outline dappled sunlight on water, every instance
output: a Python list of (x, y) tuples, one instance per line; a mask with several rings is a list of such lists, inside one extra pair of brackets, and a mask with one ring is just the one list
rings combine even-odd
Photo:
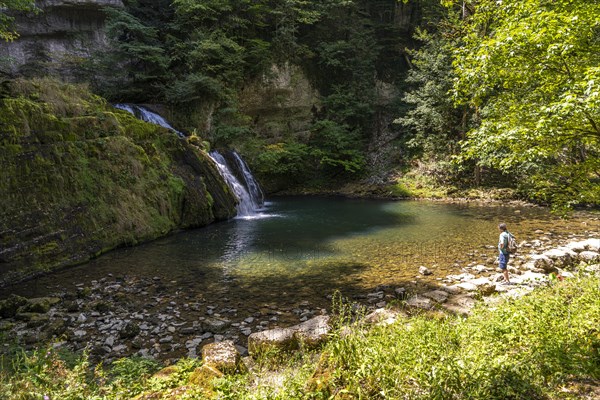
[[(138, 247), (114, 251), (84, 265), (57, 272), (11, 290), (29, 295), (43, 295), (52, 290), (71, 290), (76, 285), (110, 275), (146, 278), (157, 277), (163, 281), (167, 291), (179, 291), (191, 297), (198, 296), (216, 299), (225, 296), (232, 301), (251, 306), (268, 302), (296, 302), (302, 299), (318, 299), (324, 306), (330, 301), (325, 297), (337, 289), (349, 295), (371, 290), (378, 285), (430, 284), (449, 274), (456, 273), (469, 263), (488, 263), (496, 257), (497, 224), (503, 220), (520, 241), (540, 237), (539, 229), (550, 236), (599, 229), (590, 225), (585, 217), (562, 220), (551, 215), (544, 209), (532, 207), (523, 208), (428, 202), (355, 200), (334, 198), (297, 197), (280, 199), (267, 203), (258, 218), (232, 220), (191, 231), (182, 232)], [(434, 272), (429, 278), (417, 274), (422, 264)]]

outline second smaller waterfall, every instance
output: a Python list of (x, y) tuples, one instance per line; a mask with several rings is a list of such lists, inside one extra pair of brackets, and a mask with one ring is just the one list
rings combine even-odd
[(179, 137), (183, 138), (185, 135), (181, 132), (172, 127), (168, 121), (160, 115), (154, 112), (153, 112), (142, 106), (134, 104), (128, 104), (121, 103), (117, 104), (114, 104), (114, 107), (128, 112), (135, 116), (135, 117), (144, 121), (158, 125), (168, 129), (176, 133)]
[[(264, 194), (245, 162), (234, 150), (227, 153), (227, 157), (216, 151), (212, 151), (208, 154), (214, 162), (225, 181), (234, 193), (238, 200), (237, 211), (237, 216), (244, 218), (253, 217), (261, 215), (258, 211), (262, 208), (264, 201)], [(174, 132), (181, 138), (186, 137), (183, 133), (173, 128), (166, 119), (142, 106), (134, 104), (113, 104), (116, 108), (127, 111), (137, 117), (138, 119), (164, 127)]]
[(225, 157), (217, 151), (211, 151), (209, 154), (214, 161), (221, 174), (232, 190), (233, 190), (239, 201), (237, 208), (237, 217), (250, 217), (258, 215), (258, 212), (262, 206), (264, 201), (264, 195), (258, 184), (249, 170), (246, 164), (236, 152), (232, 152), (232, 156), (238, 165), (237, 166), (243, 176), (243, 182), (240, 181), (234, 172), (234, 168), (232, 168)]

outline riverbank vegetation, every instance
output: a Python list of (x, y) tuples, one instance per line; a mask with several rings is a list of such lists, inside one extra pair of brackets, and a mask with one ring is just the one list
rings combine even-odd
[(554, 283), (517, 299), (506, 298), (491, 307), (480, 306), (467, 318), (433, 313), (419, 314), (403, 317), (391, 325), (367, 326), (352, 316), (347, 306), (338, 307), (338, 325), (327, 344), (317, 352), (297, 353), (293, 355), (265, 353), (250, 364), (250, 372), (226, 376), (216, 372), (211, 377), (202, 372), (201, 360), (183, 359), (158, 373), (160, 366), (152, 361), (141, 359), (121, 359), (109, 366), (90, 366), (85, 356), (69, 358), (50, 347), (27, 353), (15, 349), (11, 359), (4, 359), (0, 376), (0, 396), (10, 400), (36, 398), (62, 399), (183, 398), (259, 399), (391, 398), (438, 399), (457, 398), (490, 399), (544, 399), (595, 398), (600, 392), (600, 303), (600, 279), (596, 277), (580, 277)]
[[(109, 44), (90, 59), (79, 59), (77, 78), (89, 82), (95, 92), (112, 101), (161, 104), (176, 127), (210, 142), (214, 148), (233, 147), (242, 153), (269, 192), (334, 190), (352, 182), (411, 189), (401, 192), (416, 197), (434, 194), (509, 188), (516, 197), (564, 209), (600, 203), (600, 142), (599, 38), (600, 4), (583, 0), (500, 2), (490, 0), (318, 1), (253, 1), (213, 0), (141, 1), (124, 1), (125, 8), (107, 8), (107, 32)], [(16, 9), (30, 2), (10, 1), (7, 6)], [(22, 73), (41, 75), (48, 73), (43, 67)]]
[[(488, 0), (458, 1), (405, 1), (396, 5), (361, 1), (239, 3), (225, 0), (207, 2), (176, 1), (171, 8), (164, 4), (131, 3), (125, 10), (112, 11), (108, 30), (115, 49), (97, 60), (95, 73), (110, 78), (95, 80), (98, 91), (115, 100), (165, 102), (184, 112), (173, 117), (188, 130), (197, 130), (215, 145), (239, 147), (270, 190), (334, 188), (351, 181), (378, 182), (413, 186), (412, 195), (423, 195), (417, 187), (425, 179), (445, 192), (493, 188), (511, 188), (516, 196), (560, 208), (599, 203), (600, 127), (598, 4), (581, 0), (549, 2), (530, 0), (515, 5)], [(319, 94), (301, 127), (293, 127), (295, 117), (270, 115), (272, 108), (257, 116), (243, 107), (242, 87), (273, 73), (273, 65), (297, 65)], [(285, 103), (285, 92), (272, 92)], [(209, 127), (203, 122), (210, 113), (213, 125)], [(127, 66), (114, 75), (115, 64)]]

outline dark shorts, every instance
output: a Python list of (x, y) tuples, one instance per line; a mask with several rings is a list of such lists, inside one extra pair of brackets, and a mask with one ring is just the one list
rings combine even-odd
[(505, 270), (507, 267), (508, 262), (510, 257), (510, 255), (500, 252), (499, 257), (499, 268), (503, 270)]

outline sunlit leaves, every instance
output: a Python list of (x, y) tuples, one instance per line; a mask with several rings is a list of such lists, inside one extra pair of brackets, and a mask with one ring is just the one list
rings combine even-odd
[(481, 0), (466, 24), (465, 44), (455, 51), (455, 69), (457, 76), (454, 87), (456, 100), (478, 107), (481, 126), (473, 131), (465, 145), (465, 155), (479, 160), (480, 164), (491, 165), (510, 173), (518, 171), (527, 173), (533, 186), (551, 176), (555, 178), (551, 190), (559, 191), (568, 186), (578, 186), (582, 190), (594, 183), (600, 173), (594, 160), (600, 149), (600, 105), (599, 101), (600, 63), (600, 2), (580, 0), (559, 0), (550, 2), (541, 0), (509, 1)]

